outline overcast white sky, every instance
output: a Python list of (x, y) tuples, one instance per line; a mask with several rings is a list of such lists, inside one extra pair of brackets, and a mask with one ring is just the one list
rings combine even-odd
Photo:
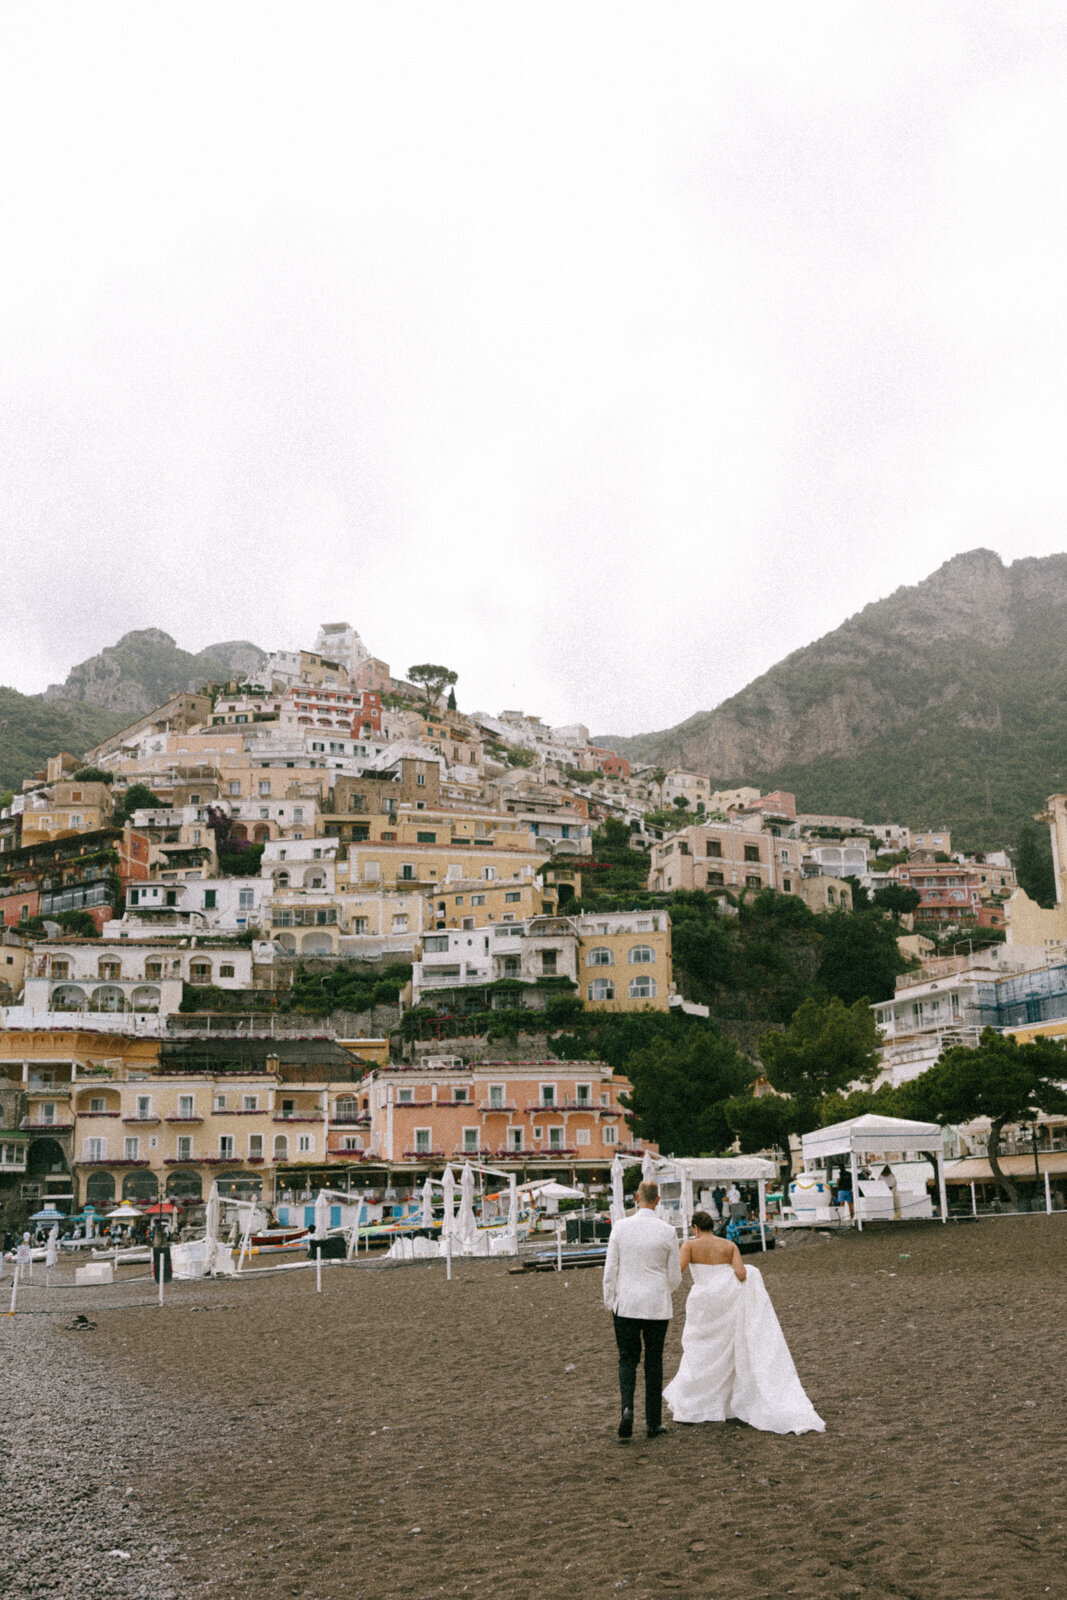
[(619, 734), (661, 728), (722, 700), (785, 655), (958, 552), (985, 544), (1007, 560), (1065, 549), (1067, 12), (1057, 3), (653, 3), (119, 4), (7, 5), (0, 21), (0, 531), (0, 682), (34, 693), (132, 628), (159, 626), (187, 650), (241, 636), (269, 649), (311, 643), (320, 620), (349, 620), (396, 671), (428, 658), (458, 669), (461, 708), (513, 707)]

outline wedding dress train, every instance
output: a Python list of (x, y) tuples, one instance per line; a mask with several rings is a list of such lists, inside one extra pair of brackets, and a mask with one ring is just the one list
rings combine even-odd
[(690, 1264), (693, 1282), (686, 1304), (686, 1318), (682, 1338), (683, 1357), (677, 1373), (663, 1393), (676, 1422), (693, 1423), (737, 1418), (761, 1430), (785, 1434), (825, 1430), (825, 1424), (806, 1397), (759, 1269), (746, 1265), (746, 1281), (739, 1281), (730, 1265)]

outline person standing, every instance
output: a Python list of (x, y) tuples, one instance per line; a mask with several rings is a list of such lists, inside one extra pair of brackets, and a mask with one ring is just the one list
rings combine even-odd
[(643, 1349), (645, 1368), (645, 1415), (647, 1435), (651, 1439), (668, 1432), (662, 1423), (663, 1350), (672, 1310), (672, 1293), (681, 1283), (680, 1250), (673, 1226), (654, 1215), (659, 1201), (659, 1184), (649, 1180), (638, 1185), (636, 1212), (612, 1226), (604, 1269), (603, 1292), (605, 1305), (612, 1313), (617, 1348), (621, 1411), (617, 1435), (624, 1440), (632, 1437), (637, 1370)]

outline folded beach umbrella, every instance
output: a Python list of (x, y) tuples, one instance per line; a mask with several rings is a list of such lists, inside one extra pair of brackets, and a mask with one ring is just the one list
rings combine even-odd
[(449, 1235), (454, 1231), (455, 1223), (454, 1209), (455, 1189), (455, 1179), (450, 1165), (445, 1166), (442, 1182), (444, 1208), (441, 1232), (442, 1237)]
[(212, 1181), (205, 1210), (205, 1269), (208, 1273), (213, 1270), (217, 1246), (220, 1205), (217, 1181)]
[(313, 1238), (317, 1240), (325, 1240), (328, 1234), (330, 1209), (327, 1195), (324, 1190), (320, 1190), (315, 1201)]
[(474, 1184), (474, 1175), (469, 1162), (465, 1162), (462, 1170), (460, 1184), (460, 1207), (455, 1232), (464, 1245), (471, 1243), (478, 1231), (473, 1208)]
[(656, 1168), (654, 1160), (650, 1151), (646, 1147), (642, 1157), (642, 1181), (651, 1180), (655, 1180), (656, 1174)]
[(620, 1156), (616, 1153), (613, 1159), (611, 1169), (611, 1198), (610, 1215), (613, 1223), (622, 1220), (625, 1215), (625, 1204), (623, 1182), (623, 1164)]
[(432, 1226), (433, 1220), (433, 1206), (432, 1181), (428, 1175), (422, 1188), (421, 1211), (421, 1223), (425, 1226)]

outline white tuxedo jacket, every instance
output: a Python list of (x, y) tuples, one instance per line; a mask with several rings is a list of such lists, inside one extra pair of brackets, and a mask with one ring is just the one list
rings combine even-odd
[(604, 1271), (603, 1290), (605, 1306), (620, 1316), (649, 1320), (668, 1320), (672, 1313), (672, 1292), (681, 1282), (680, 1251), (674, 1228), (649, 1209), (640, 1207), (634, 1214), (616, 1223), (611, 1230)]

